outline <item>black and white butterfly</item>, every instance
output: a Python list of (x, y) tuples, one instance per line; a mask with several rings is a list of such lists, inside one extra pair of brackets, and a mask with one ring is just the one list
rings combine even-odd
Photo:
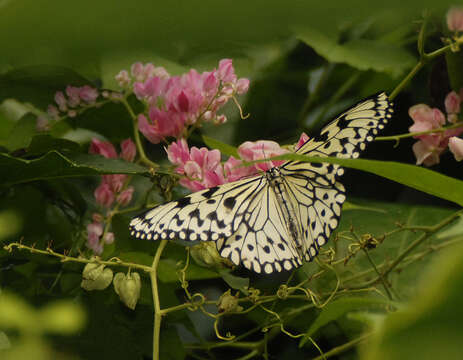
[[(292, 269), (302, 265), (303, 260), (310, 261), (317, 255), (320, 247), (326, 243), (339, 221), (342, 205), (346, 198), (344, 186), (337, 180), (345, 171), (337, 164), (288, 161), (259, 175), (193, 193), (183, 198), (153, 208), (131, 220), (130, 225), (131, 236), (148, 240), (169, 239), (179, 239), (189, 241), (215, 241), (219, 255), (230, 259), (236, 265), (240, 264), (258, 273), (269, 273)], [(392, 114), (392, 105), (384, 92), (364, 100), (342, 113), (323, 129), (319, 135), (310, 139), (299, 148), (295, 153), (322, 157), (357, 158), (360, 153), (385, 125)]]

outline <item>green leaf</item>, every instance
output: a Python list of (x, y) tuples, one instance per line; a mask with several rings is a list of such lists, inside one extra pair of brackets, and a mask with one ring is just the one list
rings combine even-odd
[(131, 174), (148, 175), (146, 168), (134, 163), (130, 163), (120, 159), (108, 159), (98, 155), (94, 155), (78, 153), (61, 153), (56, 151), (52, 151), (41, 157), (33, 160), (28, 160), (11, 156), (7, 154), (0, 154), (0, 168), (2, 168), (0, 175), (0, 184), (7, 185), (22, 183), (38, 180), (71, 177), (88, 176), (102, 174)]
[(226, 270), (221, 270), (220, 273), (223, 279), (230, 287), (234, 289), (247, 291), (246, 289), (249, 285), (249, 278), (245, 278), (233, 275), (230, 271)]
[[(270, 158), (273, 160), (294, 160), (318, 163), (331, 163), (372, 173), (438, 197), (445, 199), (463, 206), (463, 181), (458, 180), (425, 168), (417, 166), (395, 162), (360, 159), (342, 159), (334, 157), (323, 158), (306, 156), (297, 154), (287, 154)], [(260, 160), (255, 162), (269, 161), (268, 160)]]
[(232, 146), (212, 138), (205, 135), (203, 135), (202, 138), (204, 142), (208, 147), (212, 149), (216, 149), (220, 150), (221, 153), (230, 156), (234, 156), (235, 158), (239, 158), (239, 156), (236, 148)]
[(33, 137), (36, 133), (36, 117), (32, 114), (28, 113), (18, 120), (8, 136), (5, 140), (2, 145), (6, 147), (10, 151), (26, 148), (30, 143)]
[[(166, 283), (169, 282), (178, 282), (179, 280), (177, 273), (179, 269), (175, 260), (169, 259), (163, 259), (159, 261), (158, 271), (158, 275), (160, 280)], [(187, 280), (194, 280), (209, 279), (218, 278), (221, 276), (218, 273), (205, 268), (199, 266), (190, 262), (187, 270), (186, 275)]]
[(53, 150), (79, 152), (81, 149), (79, 144), (75, 142), (66, 139), (56, 138), (49, 135), (44, 135), (40, 134), (33, 137), (27, 149), (27, 153), (28, 157), (34, 156), (41, 155)]
[(301, 340), (299, 346), (300, 347), (304, 346), (312, 335), (318, 331), (322, 327), (332, 321), (336, 320), (347, 313), (353, 311), (372, 307), (376, 308), (385, 306), (391, 304), (391, 302), (385, 299), (368, 297), (346, 297), (329, 303), (323, 308), (320, 314), (311, 325), (304, 336)]
[(301, 40), (311, 47), (319, 54), (331, 62), (338, 63), (345, 63), (353, 67), (363, 71), (370, 70), (389, 73), (393, 76), (398, 76), (416, 63), (414, 58), (409, 52), (395, 44), (385, 43), (378, 40), (355, 39), (339, 44), (335, 38), (327, 36), (315, 28), (303, 27), (295, 27), (296, 36)]
[(462, 304), (463, 300), (463, 246), (460, 244), (447, 250), (443, 253), (423, 272), (419, 288), (409, 305), (386, 317), (374, 334), (372, 339), (365, 345), (361, 355), (361, 359), (375, 360), (396, 359), (459, 359), (461, 355), (461, 339), (463, 316)]
[(437, 237), (440, 239), (461, 236), (463, 235), (463, 216), (461, 216), (459, 220), (457, 222), (447, 229), (438, 233)]

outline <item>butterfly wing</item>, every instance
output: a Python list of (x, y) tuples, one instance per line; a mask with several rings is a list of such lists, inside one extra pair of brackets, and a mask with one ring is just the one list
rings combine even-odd
[(175, 201), (160, 205), (132, 219), (129, 225), (131, 234), (137, 238), (150, 240), (165, 239), (179, 239), (189, 241), (216, 241), (222, 238), (231, 236), (237, 229), (240, 217), (238, 210), (241, 204), (247, 202), (254, 194), (258, 194), (266, 184), (264, 176), (259, 176), (225, 184), (194, 193)]
[(241, 203), (237, 213), (235, 231), (231, 237), (220, 239), (217, 243), (217, 248), (221, 256), (226, 257), (236, 264), (242, 263), (247, 268), (258, 273), (264, 272), (268, 274), (276, 271), (289, 270), (302, 264), (301, 260), (289, 235), (285, 219), (278, 202), (274, 188), (267, 185), (245, 202)]
[[(310, 261), (317, 255), (320, 247), (327, 242), (332, 232), (337, 226), (339, 221), (342, 205), (345, 200), (345, 188), (337, 179), (345, 172), (339, 165), (324, 163), (311, 163), (295, 161), (291, 161), (281, 165), (281, 172), (286, 184), (287, 191), (291, 199), (298, 218), (304, 229), (304, 240), (306, 244), (306, 260)], [(344, 158), (357, 158), (368, 142), (372, 141), (380, 129), (384, 128), (393, 111), (392, 106), (385, 93), (381, 93), (360, 102), (338, 116), (332, 122), (322, 129), (321, 134), (305, 142), (296, 152), (304, 155), (324, 157), (328, 156)]]

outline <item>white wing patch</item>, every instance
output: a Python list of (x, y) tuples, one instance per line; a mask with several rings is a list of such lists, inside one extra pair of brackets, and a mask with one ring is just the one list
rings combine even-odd
[[(338, 224), (345, 195), (345, 188), (338, 180), (345, 170), (336, 164), (289, 161), (265, 174), (214, 187), (156, 207), (132, 219), (129, 226), (132, 235), (138, 238), (150, 240), (167, 239), (177, 239), (189, 241), (214, 241), (221, 256), (229, 258), (236, 265), (240, 264), (257, 273), (270, 273), (293, 269), (301, 265), (303, 260), (310, 261), (317, 255), (321, 246), (325, 244)], [(313, 156), (333, 156), (343, 158), (357, 158), (392, 116), (392, 105), (384, 92), (356, 104), (322, 129), (320, 135), (310, 139), (298, 149), (297, 153)], [(291, 227), (290, 223), (298, 224), (301, 229), (300, 234)]]

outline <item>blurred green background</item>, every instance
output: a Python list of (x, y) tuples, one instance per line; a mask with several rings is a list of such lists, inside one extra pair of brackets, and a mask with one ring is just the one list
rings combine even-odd
[[(245, 112), (251, 113), (251, 118), (241, 122), (235, 109), (227, 109), (231, 121), (222, 127), (205, 127), (200, 131), (235, 146), (244, 140), (275, 139), (284, 143), (295, 141), (302, 130), (314, 131), (339, 111), (363, 97), (380, 90), (391, 91), (417, 61), (416, 38), (422, 13), (426, 9), (433, 12), (427, 49), (433, 50), (441, 46), (440, 33), (450, 1), (304, 1), (222, 0), (118, 1), (98, 0), (64, 1), (0, 0), (0, 75), (0, 102), (11, 97), (27, 103), (2, 104), (0, 111), (0, 145), (12, 152), (28, 148), (35, 126), (35, 117), (20, 118), (32, 108), (43, 110), (53, 101), (53, 93), (70, 83), (82, 84), (88, 81), (106, 88), (115, 88), (114, 75), (136, 61), (153, 62), (175, 75), (194, 67), (200, 71), (214, 68), (222, 57), (233, 58), (237, 76), (251, 78), (250, 92), (243, 100)], [(58, 349), (85, 359), (118, 358), (148, 358), (151, 350), (152, 306), (146, 277), (139, 307), (133, 313), (122, 307), (112, 290), (88, 294), (79, 287), (82, 267), (24, 253), (11, 255), (0, 250), (0, 286), (21, 295), (38, 308), (54, 298), (71, 298), (86, 309), (88, 326), (73, 338), (56, 337), (51, 339)], [(463, 332), (461, 311), (456, 311), (461, 300), (461, 278), (452, 278), (452, 272), (461, 270), (462, 259), (451, 252), (430, 265), (443, 270), (432, 278), (428, 259), (415, 263), (401, 274), (394, 274), (391, 281), (404, 303), (418, 295), (410, 307), (380, 323), (376, 340), (359, 355), (354, 351), (339, 355), (338, 359), (409, 358), (434, 358), (441, 354), (454, 355)], [(51, 180), (0, 188), (0, 243), (17, 240), (23, 235), (43, 248), (52, 239), (59, 239), (58, 247), (71, 248), (75, 232), (83, 230), (97, 179), (86, 177), (78, 180)], [(371, 175), (349, 170), (342, 181), (349, 190), (349, 199), (375, 209), (371, 211), (345, 211), (339, 231), (346, 231), (353, 225), (362, 232), (378, 234), (396, 227), (396, 223), (433, 225), (451, 212), (448, 203)], [(415, 103), (429, 101), (431, 106), (442, 106), (442, 99), (450, 88), (444, 62), (439, 60), (425, 68), (396, 100), (396, 116), (383, 135), (406, 133), (411, 123), (406, 111)], [(178, 346), (179, 335), (197, 327), (204, 332), (212, 325), (203, 318), (179, 314), (171, 317), (162, 330), (163, 359), (180, 359), (187, 353)], [(78, 123), (116, 143), (127, 136), (131, 126), (127, 115), (116, 108), (108, 107)], [(325, 350), (347, 342), (365, 328), (340, 315), (340, 320), (315, 337)], [(153, 253), (153, 244), (132, 241), (128, 235), (129, 214), (114, 218), (113, 226), (119, 251), (147, 257)], [(415, 163), (411, 148), (413, 140), (407, 139), (397, 148), (386, 142), (371, 144), (364, 157)], [(271, 344), (271, 350), (283, 358), (295, 358), (296, 354), (315, 356), (319, 353), (313, 348), (298, 350), (296, 341), (282, 336)], [(375, 261), (382, 262), (394, 257), (413, 239), (415, 234), (400, 235), (373, 252)], [(160, 285), (162, 301), (166, 307), (184, 302), (179, 282), (167, 282)], [(461, 168), (450, 155), (445, 155), (435, 170), (461, 178)], [(183, 249), (173, 246), (166, 253), (166, 272), (174, 273), (176, 261), (185, 259)], [(264, 314), (251, 315), (226, 324), (237, 333), (254, 321), (262, 321)], [(319, 313), (312, 311), (289, 325), (304, 333)], [(264, 279), (251, 277), (251, 284), (270, 292), (277, 288), (281, 279)], [(212, 283), (199, 269), (203, 282), (195, 283), (198, 289), (214, 288), (213, 296), (226, 289), (223, 283)], [(307, 100), (325, 69), (329, 75), (324, 87), (307, 106)], [(75, 209), (80, 223), (70, 221), (62, 206), (66, 201)], [(371, 267), (364, 259), (340, 271), (362, 271)], [(162, 146), (149, 145), (149, 153), (153, 158), (166, 159)], [(352, 85), (336, 102), (330, 100), (344, 83)], [(417, 347), (406, 347), (407, 331), (413, 332)], [(320, 289), (332, 289), (333, 278), (319, 284)], [(462, 223), (446, 240), (461, 237)], [(426, 344), (433, 344), (439, 351), (427, 352)], [(434, 323), (443, 331), (433, 337)], [(200, 144), (200, 136), (191, 138), (191, 144)], [(443, 240), (435, 237), (427, 249)], [(80, 141), (85, 153), (88, 138)], [(106, 123), (97, 125), (98, 114)], [(420, 310), (409, 315), (415, 304)], [(423, 276), (418, 289), (416, 279)], [(429, 282), (437, 284), (428, 291)]]

